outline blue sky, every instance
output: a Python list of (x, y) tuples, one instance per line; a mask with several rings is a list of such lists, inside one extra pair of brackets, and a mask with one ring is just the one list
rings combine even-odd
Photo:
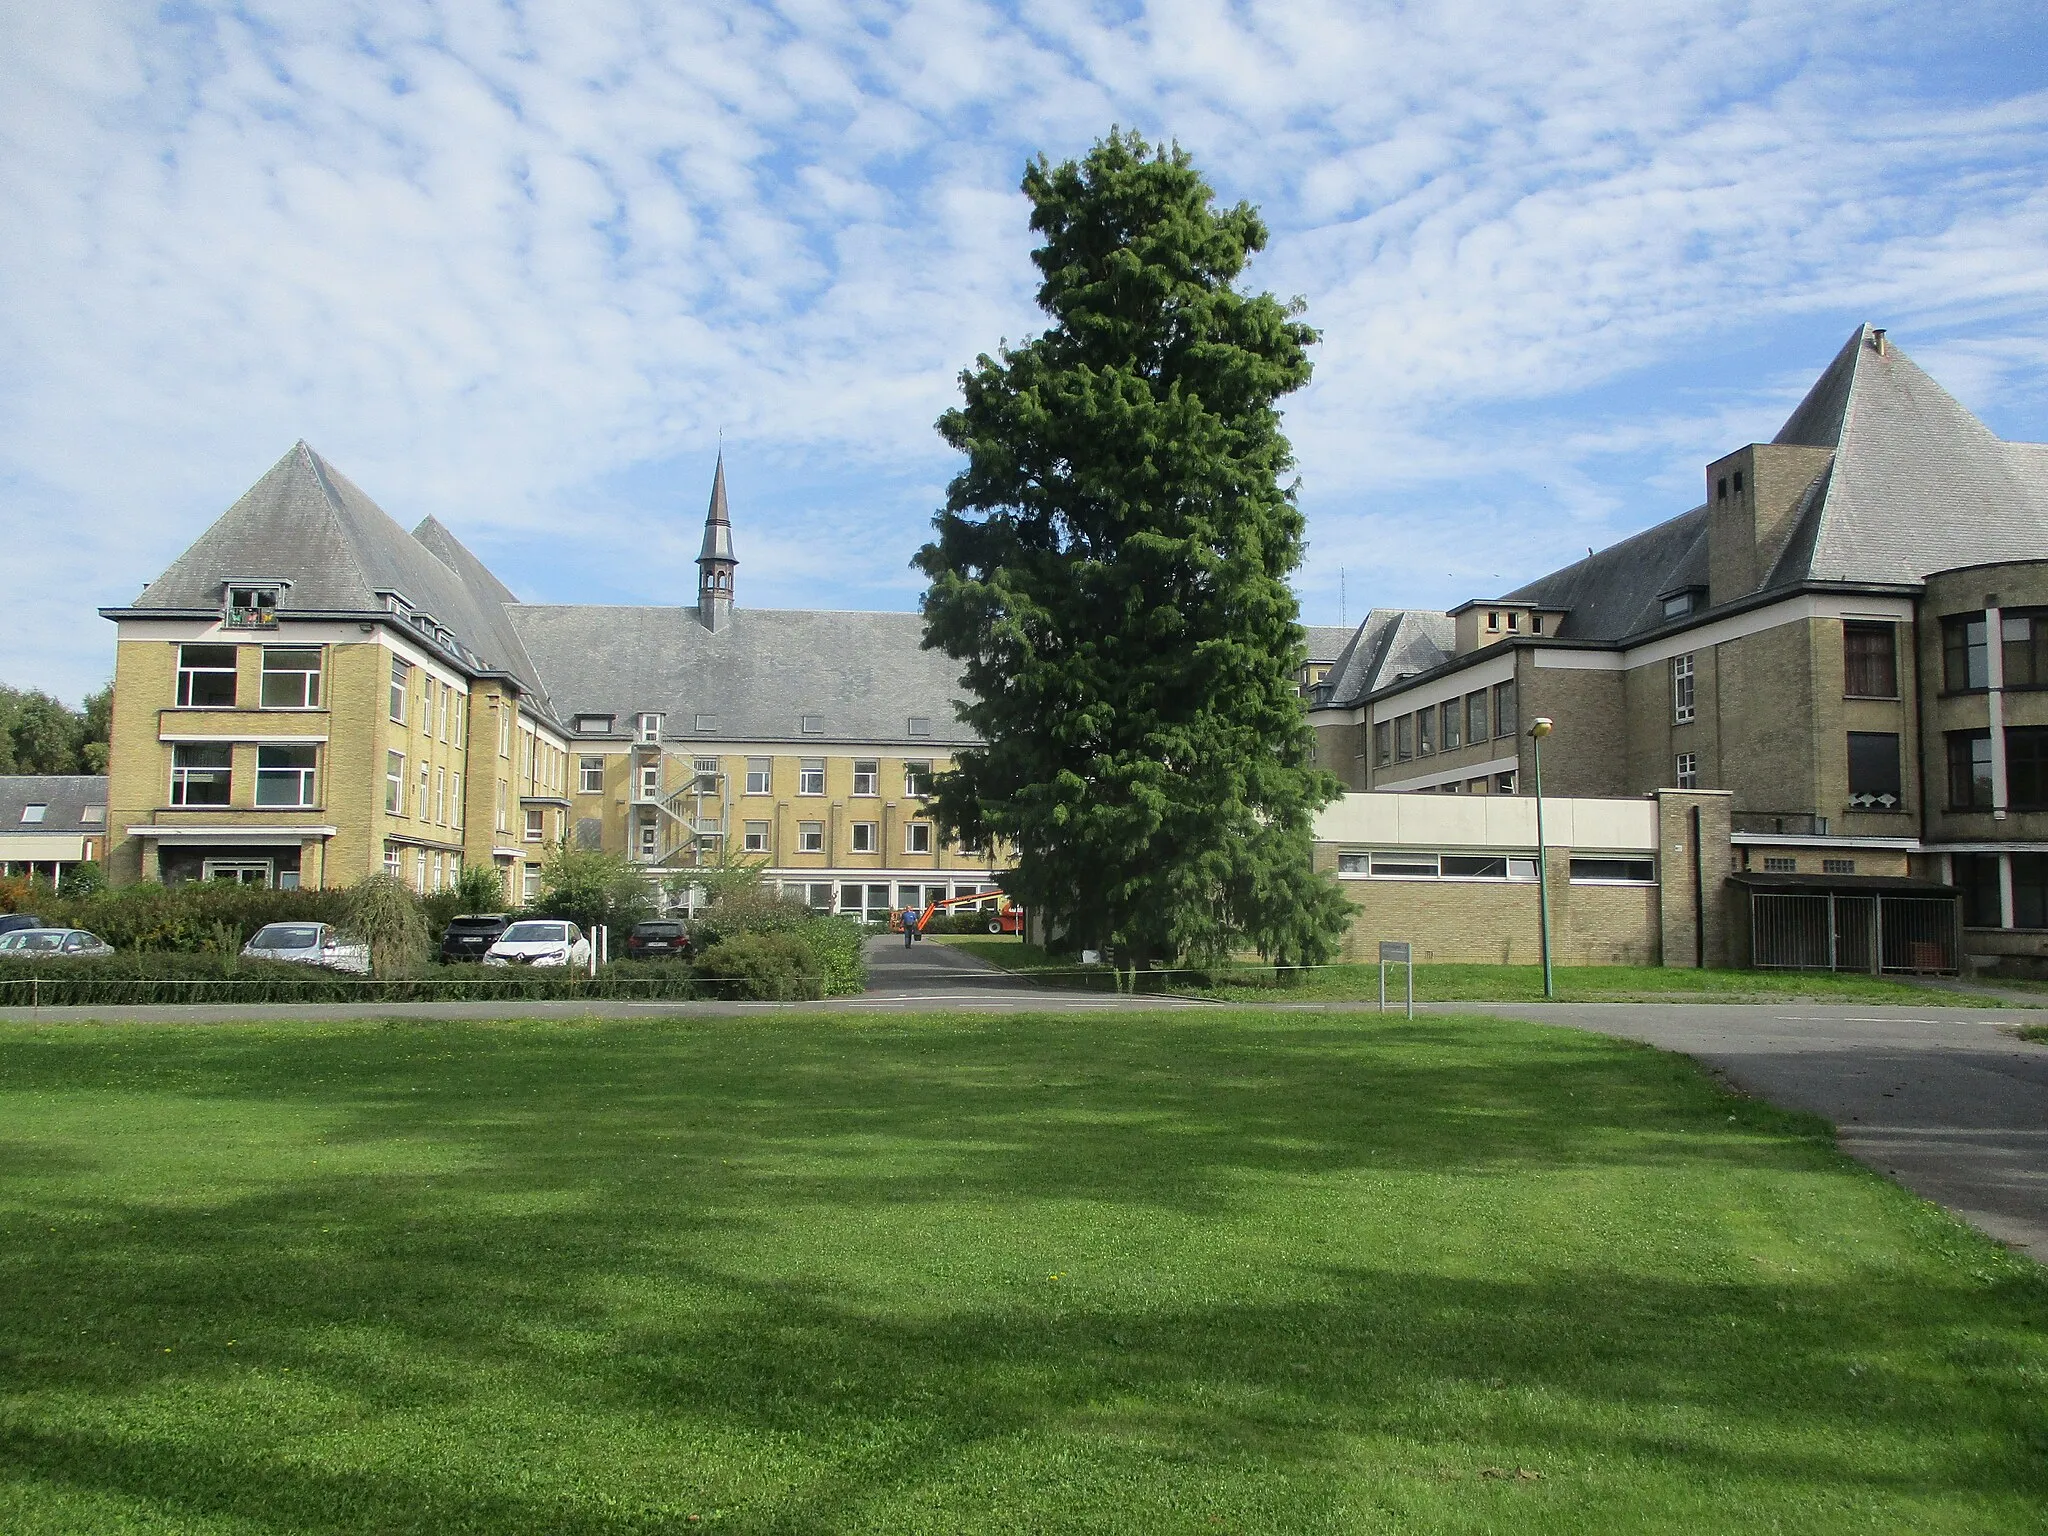
[(1037, 331), (1020, 172), (1029, 154), (1076, 155), (1114, 123), (1183, 142), (1225, 199), (1259, 203), (1274, 234), (1250, 281), (1304, 299), (1323, 337), (1314, 383), (1289, 403), (1311, 549), (1298, 583), (1308, 622), (1337, 622), (1341, 568), (1352, 621), (1370, 604), (1447, 604), (1509, 586), (1696, 503), (1703, 463), (1774, 428), (1857, 323), (1875, 322), (2005, 437), (2048, 440), (2048, 19), (2038, 4), (1424, 3), (790, 3), (777, 6), (570, 0), (135, 5), (19, 0), (0, 11), (0, 594), (0, 680), (78, 697), (110, 672), (112, 631), (92, 610), (127, 600), (302, 435), (407, 525), (432, 512), (534, 601), (687, 601), (713, 456), (723, 431), (746, 606), (914, 608), (920, 587), (908, 565), (955, 464), (930, 427), (976, 352)]

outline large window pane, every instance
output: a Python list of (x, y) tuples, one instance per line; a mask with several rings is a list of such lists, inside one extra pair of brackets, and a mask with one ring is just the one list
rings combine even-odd
[(2010, 856), (2011, 862), (2014, 908), (2014, 927), (2022, 929), (2048, 929), (2048, 855), (2015, 853)]
[(171, 803), (180, 806), (224, 806), (230, 803), (231, 777), (231, 748), (225, 744), (183, 744), (174, 747)]
[(259, 747), (256, 787), (256, 804), (267, 806), (310, 806), (316, 804), (315, 787), (316, 748), (309, 745)]
[(1844, 625), (1845, 694), (1850, 696), (1891, 698), (1898, 697), (1896, 662), (1895, 626), (1888, 624), (1851, 622)]
[(1900, 740), (1897, 734), (1850, 732), (1848, 736), (1849, 803), (1854, 808), (1888, 810), (1896, 809), (1901, 805)]
[(215, 645), (181, 645), (176, 702), (181, 707), (206, 708), (233, 708), (236, 701), (236, 647)]
[(2048, 687), (2048, 610), (2026, 610), (2001, 614), (2004, 685), (2009, 688)]
[(1986, 646), (1986, 625), (1983, 615), (1954, 615), (1943, 620), (1944, 654), (1944, 686), (1949, 692), (1988, 687), (1988, 660)]
[(2002, 927), (1999, 869), (1999, 856), (1994, 854), (1959, 854), (1953, 856), (1954, 882), (1962, 893), (1963, 921), (1968, 927)]
[(265, 648), (261, 684), (261, 703), (263, 708), (318, 708), (320, 701), (321, 654), (318, 648)]
[(1990, 810), (1992, 805), (1992, 789), (1990, 739), (1988, 731), (1963, 731), (1947, 733), (1948, 787), (1948, 807), (1957, 810)]
[(2009, 805), (2016, 810), (2048, 810), (2048, 727), (2017, 727), (2005, 731)]

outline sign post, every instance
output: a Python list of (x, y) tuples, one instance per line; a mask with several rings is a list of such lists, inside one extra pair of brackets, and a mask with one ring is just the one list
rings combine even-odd
[(1386, 1012), (1387, 968), (1390, 963), (1402, 965), (1405, 969), (1406, 993), (1406, 1016), (1411, 1020), (1414, 1016), (1414, 997), (1412, 943), (1408, 941), (1381, 941), (1379, 945), (1379, 1011)]

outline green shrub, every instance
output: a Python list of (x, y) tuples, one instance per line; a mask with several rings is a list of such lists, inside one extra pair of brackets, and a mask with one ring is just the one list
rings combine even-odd
[(795, 931), (795, 935), (812, 953), (821, 966), (825, 996), (855, 995), (864, 991), (866, 978), (864, 960), (865, 928), (847, 918), (812, 914)]
[[(21, 901), (14, 909), (35, 911), (52, 923), (88, 929), (119, 949), (145, 949), (188, 953), (217, 952), (223, 928), (237, 929), (244, 938), (271, 922), (339, 922), (345, 902), (344, 892), (278, 890), (220, 882), (194, 882), (172, 887), (148, 882), (79, 895), (38, 892), (38, 901)], [(13, 893), (0, 893), (1, 902)]]
[(83, 861), (65, 869), (61, 881), (61, 893), (67, 897), (80, 898), (97, 894), (107, 889), (104, 871), (97, 861)]
[(425, 964), (428, 956), (428, 928), (420, 899), (397, 878), (382, 872), (364, 877), (348, 888), (340, 927), (347, 936), (368, 945), (372, 972), (381, 981), (411, 974)]
[(729, 891), (714, 902), (688, 925), (693, 944), (699, 953), (732, 938), (750, 934), (798, 932), (818, 915), (804, 903), (759, 886)]
[(714, 995), (769, 1001), (816, 1000), (825, 994), (825, 970), (810, 945), (797, 935), (785, 933), (741, 934), (715, 944), (698, 956), (695, 967), (698, 978), (709, 985)]
[(571, 920), (587, 933), (600, 924), (608, 926), (615, 935), (623, 936), (635, 923), (653, 915), (658, 904), (655, 891), (639, 866), (616, 854), (557, 845), (549, 851), (541, 869), (541, 892), (531, 906), (532, 915)]

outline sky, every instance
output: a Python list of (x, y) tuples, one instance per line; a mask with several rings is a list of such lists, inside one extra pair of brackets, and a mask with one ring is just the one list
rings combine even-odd
[(1031, 156), (1077, 157), (1114, 125), (1184, 145), (1224, 201), (1257, 204), (1273, 233), (1244, 282), (1307, 303), (1316, 376), (1286, 406), (1309, 542), (1296, 585), (1309, 624), (1494, 594), (1698, 503), (1705, 462), (1770, 435), (1859, 322), (1876, 323), (2003, 437), (2048, 438), (2048, 10), (2032, 3), (1734, 3), (1730, 0), (1100, 3), (542, 0), (243, 0), (236, 4), (15, 0), (0, 9), (0, 639), (0, 681), (77, 700), (111, 673), (114, 628), (95, 609), (128, 601), (301, 437), (407, 526), (436, 515), (528, 601), (688, 602), (714, 458), (724, 444), (743, 606), (914, 609), (923, 584), (908, 566), (959, 463), (932, 429), (975, 355), (1040, 331), (1021, 173)]

